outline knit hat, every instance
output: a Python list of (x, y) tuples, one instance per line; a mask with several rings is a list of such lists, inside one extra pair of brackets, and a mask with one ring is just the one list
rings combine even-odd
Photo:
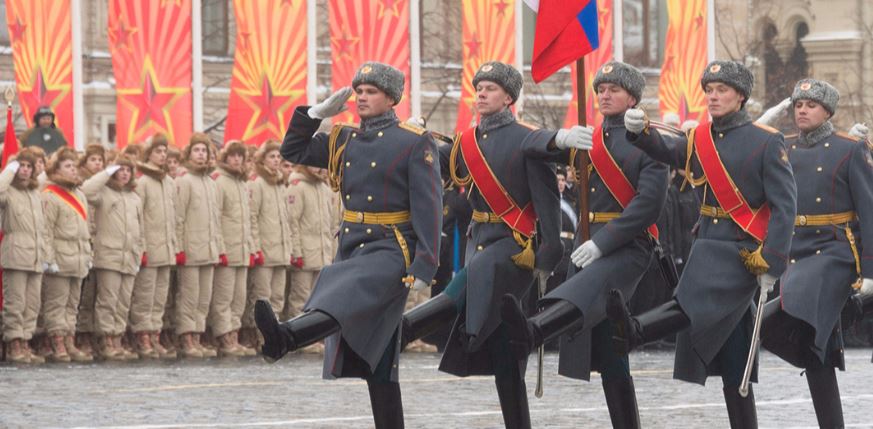
[(810, 78), (799, 80), (794, 89), (791, 98), (792, 104), (799, 100), (810, 100), (822, 105), (832, 116), (835, 113), (840, 97), (838, 90), (827, 82)]
[(241, 155), (245, 161), (247, 154), (247, 149), (244, 143), (238, 140), (231, 140), (226, 143), (224, 147), (219, 153), (219, 161), (225, 164), (227, 156), (234, 155)]
[(147, 162), (151, 154), (156, 148), (160, 146), (169, 147), (169, 143), (165, 134), (159, 133), (153, 135), (143, 143), (143, 150), (142, 157), (140, 158), (142, 162)]
[(262, 164), (267, 154), (273, 151), (279, 151), (281, 147), (280, 143), (275, 140), (268, 140), (256, 151), (254, 160), (256, 164)]
[(488, 81), (496, 83), (504, 89), (510, 96), (512, 100), (512, 105), (516, 102), (523, 87), (523, 78), (520, 72), (510, 65), (501, 62), (493, 61), (482, 64), (474, 76), (472, 82), (474, 89), (480, 81)]
[(26, 149), (21, 151), (15, 155), (15, 160), (21, 162), (25, 162), (29, 163), (33, 167), (35, 165), (37, 158), (36, 154), (32, 151)]
[(641, 71), (631, 65), (622, 62), (612, 61), (603, 65), (597, 72), (592, 84), (593, 88), (596, 92), (599, 85), (603, 83), (611, 83), (619, 86), (627, 91), (639, 103), (642, 99), (642, 93), (646, 83), (645, 79)]
[(83, 154), (79, 160), (78, 165), (80, 168), (86, 164), (88, 158), (92, 156), (98, 156), (102, 159), (105, 164), (106, 160), (106, 150), (101, 144), (97, 143), (93, 143), (87, 145)]
[(386, 64), (377, 62), (365, 62), (358, 70), (355, 75), (352, 82), (352, 87), (355, 88), (362, 84), (369, 84), (374, 86), (386, 93), (386, 95), (394, 100), (396, 105), (401, 100), (404, 88), (405, 77), (403, 73), (398, 69)]
[(46, 168), (46, 175), (50, 176), (55, 173), (59, 169), (61, 162), (68, 160), (72, 160), (75, 164), (78, 160), (78, 155), (74, 149), (65, 146), (54, 152), (48, 162)]
[(207, 160), (212, 159), (213, 153), (212, 146), (212, 142), (210, 138), (207, 134), (203, 133), (193, 133), (190, 138), (189, 143), (183, 150), (182, 155), (182, 161), (184, 162), (189, 160), (192, 148), (198, 144), (203, 144), (206, 146), (208, 155)]
[(701, 86), (704, 90), (707, 84), (715, 82), (721, 82), (733, 88), (745, 97), (746, 101), (749, 100), (754, 82), (754, 77), (751, 71), (741, 63), (733, 61), (716, 60), (708, 64), (702, 75), (701, 82)]

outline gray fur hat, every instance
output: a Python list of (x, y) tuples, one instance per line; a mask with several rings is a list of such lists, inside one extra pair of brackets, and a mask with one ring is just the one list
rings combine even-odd
[(701, 87), (705, 90), (707, 83), (719, 82), (723, 83), (733, 88), (746, 97), (745, 98), (747, 102), (749, 100), (754, 82), (754, 77), (751, 71), (741, 63), (734, 61), (715, 60), (709, 63), (703, 73), (701, 80)]
[(811, 100), (822, 105), (832, 116), (837, 108), (840, 96), (837, 89), (827, 82), (810, 78), (799, 80), (794, 89), (791, 98), (792, 103), (802, 99)]
[(504, 89), (510, 96), (513, 104), (517, 101), (523, 86), (523, 78), (520, 72), (510, 65), (501, 62), (493, 61), (482, 64), (474, 76), (472, 82), (474, 89), (480, 81), (488, 81), (496, 83)]
[(404, 88), (405, 76), (401, 71), (387, 64), (376, 62), (365, 62), (358, 70), (355, 75), (352, 82), (352, 87), (355, 88), (362, 84), (369, 84), (378, 88), (384, 92), (398, 104), (401, 100)]
[(638, 104), (642, 99), (642, 95), (646, 82), (644, 77), (640, 70), (633, 66), (622, 62), (612, 61), (603, 65), (597, 72), (592, 84), (595, 93), (599, 85), (605, 83), (611, 83), (620, 86), (636, 99)]

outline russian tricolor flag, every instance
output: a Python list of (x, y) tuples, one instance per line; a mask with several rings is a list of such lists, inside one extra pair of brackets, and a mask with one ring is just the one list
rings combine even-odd
[(596, 0), (524, 0), (529, 7), (537, 12), (537, 16), (532, 63), (532, 76), (535, 82), (539, 83), (561, 68), (591, 52), (599, 46), (599, 39), (597, 5)]

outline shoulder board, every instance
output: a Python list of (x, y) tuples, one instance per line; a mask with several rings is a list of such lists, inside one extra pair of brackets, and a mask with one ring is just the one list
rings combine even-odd
[(518, 120), (520, 121), (517, 121), (518, 124), (523, 126), (529, 129), (534, 130), (538, 130), (539, 128), (538, 126), (522, 121)]
[(789, 139), (797, 138), (800, 135), (797, 133), (793, 133), (784, 136), (786, 140)]
[(779, 130), (770, 126), (756, 122), (753, 122), (753, 125), (772, 134), (780, 133), (779, 132)]
[(399, 124), (398, 122), (398, 127), (405, 130), (413, 133), (417, 135), (423, 135), (427, 130), (423, 128), (404, 122), (400, 122)]
[(447, 143), (447, 144), (451, 144), (455, 143), (453, 138), (437, 132), (431, 131), (430, 132), (431, 134), (438, 143), (441, 141)]
[(357, 131), (359, 129), (357, 125), (356, 124), (346, 123), (338, 123), (333, 125), (332, 130), (335, 131), (339, 131), (344, 129), (348, 129), (353, 131)]
[(841, 131), (837, 131), (833, 134), (836, 136), (853, 142), (859, 142), (863, 140), (861, 138), (852, 136), (845, 132)]

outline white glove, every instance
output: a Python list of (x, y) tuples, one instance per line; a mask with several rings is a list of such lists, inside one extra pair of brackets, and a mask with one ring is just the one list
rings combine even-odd
[(627, 109), (625, 113), (624, 120), (626, 130), (633, 134), (641, 134), (645, 128), (647, 120), (645, 112), (641, 109), (637, 108)]
[(558, 129), (555, 139), (555, 146), (560, 149), (563, 150), (570, 148), (582, 150), (591, 150), (593, 143), (593, 129), (576, 125), (568, 129)]
[(405, 286), (415, 292), (425, 289), (428, 285), (426, 282), (420, 279), (416, 278), (414, 278), (414, 280), (412, 284), (405, 282)]
[(405, 122), (408, 124), (418, 127), (422, 128), (426, 128), (426, 122), (424, 118), (425, 117), (418, 116), (420, 117), (411, 117)]
[(859, 294), (863, 295), (861, 296), (866, 296), (873, 295), (873, 279), (868, 278), (864, 278), (862, 281), (862, 285), (860, 289), (859, 290)]
[(778, 279), (778, 278), (769, 274), (765, 273), (758, 276), (757, 279), (759, 285), (761, 289), (761, 293), (768, 294), (773, 291), (774, 286)]
[(59, 266), (55, 263), (50, 263), (52, 264), (48, 264), (46, 271), (47, 272), (51, 274), (55, 274), (59, 272)]
[(346, 103), (353, 93), (352, 87), (343, 87), (322, 102), (310, 107), (307, 113), (310, 118), (315, 119), (323, 119), (335, 116), (347, 109)]
[(14, 173), (18, 173), (17, 172), (20, 167), (20, 163), (16, 160), (12, 160), (7, 164), (6, 168), (10, 170)]
[(788, 109), (791, 105), (791, 98), (786, 98), (778, 104), (772, 107), (765, 112), (760, 116), (756, 122), (765, 125), (771, 125), (780, 119), (786, 113)]
[(111, 176), (115, 174), (121, 167), (121, 165), (114, 164), (107, 167), (106, 167), (104, 171), (106, 172), (108, 176)]
[(585, 268), (604, 254), (602, 252), (592, 240), (588, 240), (576, 249), (574, 251), (571, 255), (571, 259), (574, 264), (575, 265), (580, 268)]
[(869, 129), (867, 125), (862, 123), (855, 123), (847, 133), (851, 136), (860, 139), (866, 139), (867, 135), (868, 135)]
[(42, 272), (47, 272), (49, 268), (49, 263), (45, 262), (43, 262), (42, 265)]

